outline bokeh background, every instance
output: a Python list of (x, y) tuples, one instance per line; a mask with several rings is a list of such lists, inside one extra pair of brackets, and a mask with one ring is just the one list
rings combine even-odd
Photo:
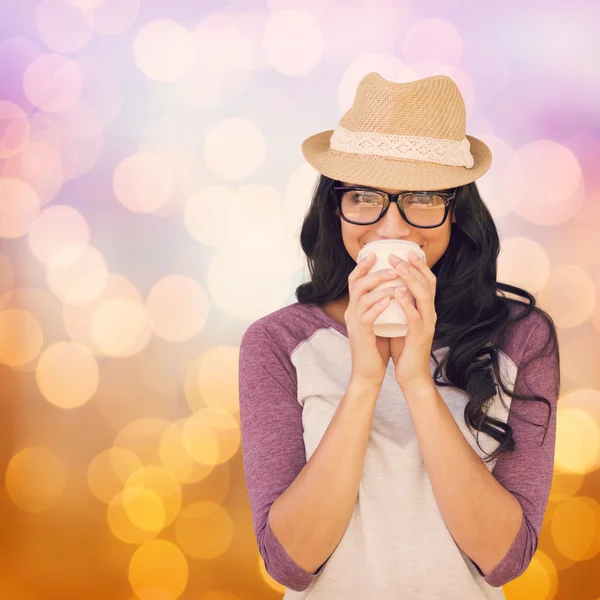
[(530, 290), (558, 327), (562, 361), (555, 476), (538, 549), (526, 573), (503, 588), (510, 600), (595, 600), (600, 597), (600, 173), (600, 8), (597, 2), (499, 2), (355, 0), (241, 0), (225, 3), (183, 0), (23, 0), (0, 3), (0, 468), (0, 599), (5, 600), (230, 600), (279, 598), (285, 590), (266, 573), (255, 542), (242, 468), (237, 390), (239, 339), (252, 321), (295, 301), (294, 289), (308, 274), (297, 236), (317, 175), (300, 154), (301, 140), (319, 131), (333, 129), (352, 102), (358, 81), (371, 70), (398, 82), (444, 73), (456, 80), (467, 104), (467, 132), (484, 140), (493, 151), (493, 167), (477, 182), (503, 238), (498, 278)]

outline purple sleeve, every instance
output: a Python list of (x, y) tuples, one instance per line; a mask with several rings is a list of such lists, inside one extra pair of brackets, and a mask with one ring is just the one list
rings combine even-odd
[[(550, 402), (551, 412), (545, 439), (544, 435), (549, 409), (546, 402), (512, 399), (508, 421), (513, 430), (516, 451), (498, 458), (492, 473), (501, 484), (517, 498), (523, 510), (522, 525), (512, 545), (499, 563), (483, 578), (492, 587), (500, 587), (520, 576), (528, 566), (536, 550), (552, 482), (553, 475), (559, 389), (560, 380), (558, 348), (549, 343), (549, 348), (543, 351), (544, 355), (530, 363), (525, 369), (518, 368), (514, 391), (521, 394), (542, 396)], [(524, 364), (542, 351), (550, 334), (548, 325), (545, 321), (533, 328), (528, 338), (520, 364)], [(472, 561), (482, 576), (482, 570)], [(542, 426), (533, 425), (525, 421), (536, 423)]]
[(264, 561), (266, 570), (272, 578), (284, 586), (296, 591), (305, 590), (321, 572), (327, 561), (314, 573), (304, 570), (289, 556), (272, 531), (268, 518), (271, 505), (292, 483), (306, 463), (302, 419), (302, 409), (297, 400), (297, 387), (296, 372), (287, 351), (278, 346), (266, 330), (255, 323), (248, 328), (241, 341), (239, 360), (239, 397), (241, 440), (244, 475), (250, 503), (255, 534), (259, 551)]

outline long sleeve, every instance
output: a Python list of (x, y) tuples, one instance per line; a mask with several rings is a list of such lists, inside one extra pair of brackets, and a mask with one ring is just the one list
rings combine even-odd
[(296, 371), (286, 351), (272, 339), (267, 330), (258, 323), (253, 323), (246, 331), (241, 341), (239, 360), (239, 395), (241, 438), (244, 474), (248, 493), (257, 543), (267, 571), (272, 578), (292, 590), (299, 591), (306, 589), (321, 572), (326, 562), (314, 573), (307, 572), (290, 557), (275, 536), (269, 524), (268, 517), (271, 506), (295, 479), (306, 463), (302, 419), (302, 409), (297, 400), (297, 388)]
[[(521, 394), (542, 396), (550, 402), (551, 410), (547, 433), (544, 437), (549, 408), (546, 402), (512, 399), (507, 423), (512, 427), (516, 448), (514, 452), (499, 457), (492, 473), (501, 484), (517, 498), (523, 510), (523, 521), (517, 536), (501, 562), (485, 577), (485, 582), (494, 587), (500, 587), (520, 576), (528, 567), (536, 550), (552, 483), (553, 475), (557, 419), (557, 406), (559, 394), (560, 380), (558, 347), (550, 343), (544, 354), (523, 368), (518, 367), (514, 391)], [(523, 365), (541, 352), (547, 342), (550, 331), (545, 320), (533, 328), (529, 336), (519, 365)], [(482, 572), (472, 560), (482, 577)]]

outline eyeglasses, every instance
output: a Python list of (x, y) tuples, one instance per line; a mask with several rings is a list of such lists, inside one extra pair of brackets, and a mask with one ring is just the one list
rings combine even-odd
[(366, 186), (342, 186), (340, 181), (335, 181), (333, 187), (334, 192), (338, 205), (338, 209), (343, 219), (350, 223), (360, 225), (370, 225), (378, 221), (386, 214), (391, 202), (396, 202), (402, 216), (410, 225), (420, 228), (433, 228), (441, 226), (447, 218), (450, 202), (455, 198), (456, 188), (450, 192), (440, 191), (409, 191), (396, 194), (388, 194), (383, 191)]

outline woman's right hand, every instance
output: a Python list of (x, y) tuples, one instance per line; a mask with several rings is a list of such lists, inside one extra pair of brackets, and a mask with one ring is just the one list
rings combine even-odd
[[(373, 323), (389, 304), (394, 294), (394, 286), (388, 286), (382, 289), (373, 290), (374, 287), (387, 280), (392, 281), (398, 277), (398, 273), (388, 274), (386, 269), (379, 270), (369, 274), (369, 270), (374, 263), (374, 253), (372, 253), (358, 263), (348, 277), (349, 301), (344, 316), (351, 348), (352, 368), (352, 377), (358, 378), (380, 385), (383, 381), (390, 356), (390, 349), (389, 338), (376, 336), (373, 330)], [(386, 300), (382, 305), (381, 300)]]

